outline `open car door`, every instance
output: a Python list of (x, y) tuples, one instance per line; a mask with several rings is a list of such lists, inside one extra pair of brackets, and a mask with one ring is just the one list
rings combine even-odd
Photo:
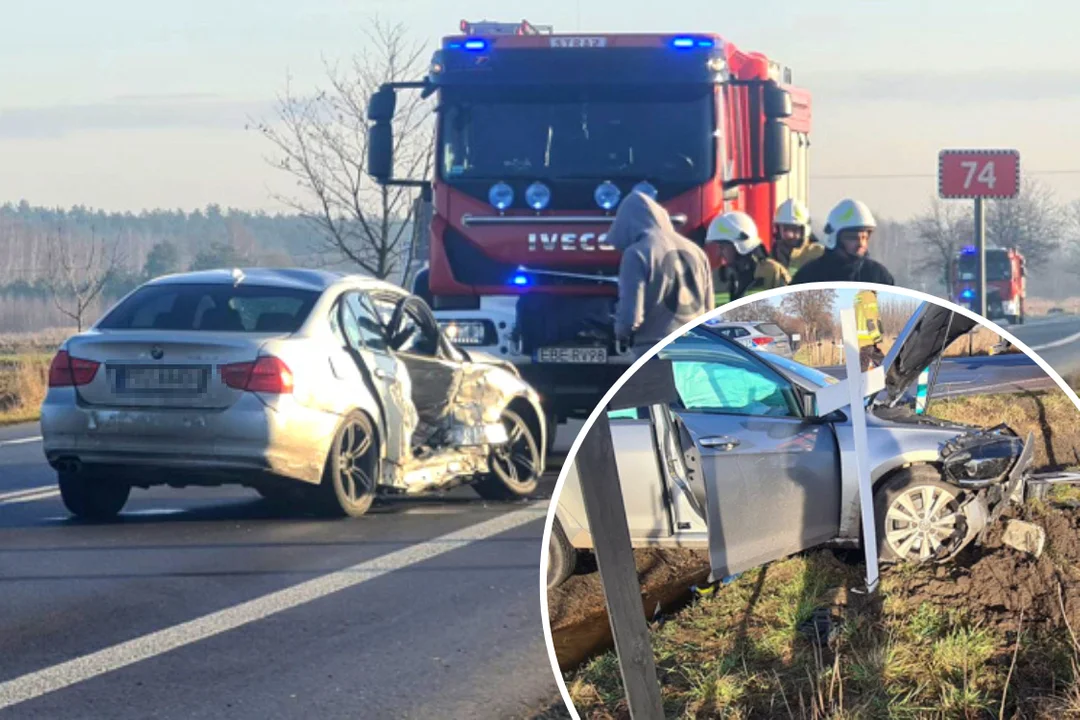
[(834, 539), (839, 531), (841, 487), (839, 452), (831, 425), (804, 416), (793, 384), (748, 351), (720, 338), (708, 349), (697, 342), (680, 348), (678, 339), (660, 354), (671, 363), (679, 399), (671, 409), (671, 421), (678, 430), (680, 447), (690, 456), (691, 485), (703, 483), (712, 573), (714, 579), (740, 572)]

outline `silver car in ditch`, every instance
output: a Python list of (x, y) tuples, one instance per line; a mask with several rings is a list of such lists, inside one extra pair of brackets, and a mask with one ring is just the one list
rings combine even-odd
[(397, 286), (362, 276), (294, 269), (240, 269), (186, 273), (151, 280), (122, 299), (91, 328), (65, 341), (53, 361), (41, 416), (45, 457), (57, 472), (62, 499), (73, 515), (101, 519), (119, 514), (133, 487), (238, 484), (252, 487), (272, 501), (304, 504), (335, 515), (362, 516), (378, 493), (420, 493), (468, 483), (485, 499), (508, 500), (532, 494), (544, 469), (545, 420), (538, 396), (509, 363), (458, 348), (448, 341), (425, 302)]
[[(725, 577), (817, 545), (859, 545), (861, 528), (858, 481), (849, 403), (835, 401), (848, 390), (837, 379), (784, 357), (749, 350), (701, 324), (667, 346), (660, 355), (671, 362), (678, 402), (608, 413), (633, 545), (709, 548), (714, 579)], [(984, 428), (946, 422), (915, 412), (903, 403), (906, 390), (951, 342), (971, 329), (975, 322), (938, 305), (923, 303), (908, 324), (878, 372), (884, 388), (867, 396), (870, 463), (882, 560), (937, 561), (949, 559), (980, 536), (1010, 500), (1022, 499), (1040, 486), (1029, 471), (1034, 445), (1003, 426)], [(572, 572), (577, 550), (592, 548), (577, 469), (572, 464), (559, 497), (549, 541), (548, 585), (556, 586)], [(828, 394), (832, 407), (818, 404)]]

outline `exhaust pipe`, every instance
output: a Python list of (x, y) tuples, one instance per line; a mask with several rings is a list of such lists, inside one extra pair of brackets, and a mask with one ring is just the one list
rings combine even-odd
[(81, 461), (76, 458), (62, 458), (56, 462), (55, 466), (58, 471), (73, 474), (81, 473), (82, 467)]

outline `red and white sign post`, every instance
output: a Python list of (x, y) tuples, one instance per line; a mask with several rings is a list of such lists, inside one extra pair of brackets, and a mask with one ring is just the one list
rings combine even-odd
[(974, 199), (975, 243), (978, 260), (976, 311), (986, 318), (985, 211), (983, 200), (988, 199), (1012, 199), (1018, 196), (1020, 188), (1020, 161), (1019, 152), (1015, 150), (942, 150), (939, 154), (939, 169), (938, 174), (939, 196), (944, 199)]

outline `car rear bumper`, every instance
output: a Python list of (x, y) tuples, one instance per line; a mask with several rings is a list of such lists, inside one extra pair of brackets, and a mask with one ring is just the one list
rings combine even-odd
[[(64, 460), (78, 460), (82, 465), (132, 469), (149, 485), (175, 481), (176, 474), (213, 475), (225, 482), (230, 474), (267, 473), (312, 483), (320, 482), (326, 455), (340, 419), (334, 414), (302, 406), (290, 397), (277, 397), (264, 402), (255, 394), (246, 394), (228, 410), (138, 409), (115, 409), (80, 405), (71, 389), (52, 389), (42, 407), (41, 424), (45, 457), (55, 467)], [(169, 479), (154, 476), (155, 469), (175, 477)]]

